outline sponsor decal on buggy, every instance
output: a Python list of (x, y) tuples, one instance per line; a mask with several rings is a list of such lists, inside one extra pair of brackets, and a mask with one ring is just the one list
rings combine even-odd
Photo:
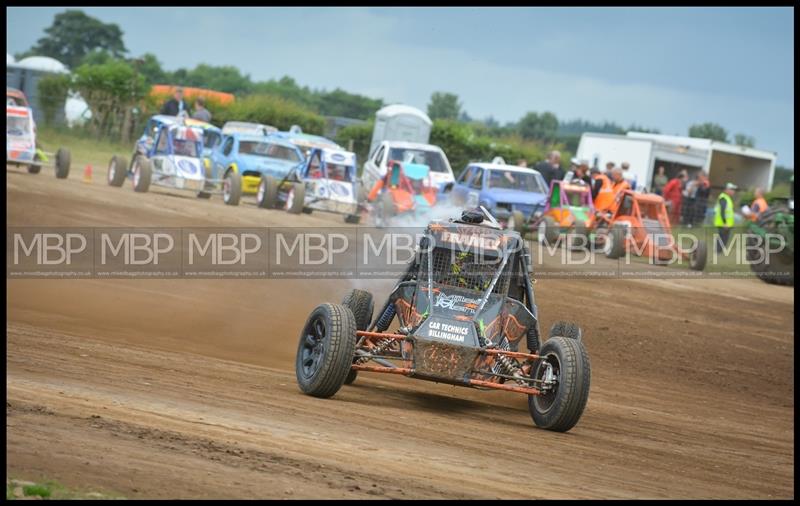
[(327, 162), (351, 166), (355, 165), (355, 157), (354, 153), (350, 152), (332, 152), (327, 150), (323, 150), (323, 159), (327, 164)]
[(348, 197), (351, 193), (349, 185), (334, 181), (330, 181), (330, 185), (332, 193), (337, 195), (341, 197)]
[(467, 297), (460, 295), (448, 295), (441, 291), (438, 295), (434, 303), (434, 307), (439, 307), (450, 310), (457, 311), (469, 314), (474, 314), (477, 307), (480, 302), (480, 299)]
[(186, 159), (178, 159), (177, 163), (179, 170), (179, 174), (187, 176), (193, 176), (199, 174), (199, 169), (193, 162)]
[(487, 250), (498, 250), (502, 247), (500, 237), (483, 234), (461, 234), (445, 230), (441, 234), (442, 241), (457, 245), (463, 249), (470, 248), (475, 248)]
[(456, 324), (437, 321), (431, 321), (428, 327), (428, 337), (443, 339), (445, 340), (463, 343), (466, 337), (469, 333), (469, 327), (465, 325)]

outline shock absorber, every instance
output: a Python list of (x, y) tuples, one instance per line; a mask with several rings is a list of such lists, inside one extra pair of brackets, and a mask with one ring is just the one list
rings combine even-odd
[(379, 319), (376, 325), (377, 332), (385, 332), (389, 327), (396, 313), (396, 310), (394, 304), (389, 304), (389, 305)]
[[(497, 354), (499, 355), (495, 355), (495, 363), (492, 367), (492, 372), (512, 376), (521, 376), (522, 374), (519, 366), (515, 360), (505, 355)], [(510, 350), (510, 344), (504, 335), (498, 344), (498, 348), (506, 351)]]

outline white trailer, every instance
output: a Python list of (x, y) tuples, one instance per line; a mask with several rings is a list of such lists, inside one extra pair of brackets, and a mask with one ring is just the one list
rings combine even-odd
[(376, 112), (375, 123), (369, 152), (371, 156), (383, 141), (401, 141), (422, 144), (428, 144), (432, 125), (430, 118), (423, 112), (413, 107), (399, 104), (386, 106)]
[(743, 189), (761, 187), (767, 190), (772, 188), (776, 157), (775, 153), (705, 139), (636, 132), (630, 132), (626, 135), (587, 133), (582, 134), (576, 157), (588, 160), (590, 165), (596, 165), (602, 170), (609, 160), (619, 167), (624, 161), (630, 164), (629, 174), (636, 179), (637, 185), (652, 189), (653, 178), (659, 166), (664, 166), (668, 177), (672, 177), (682, 170), (686, 170), (691, 176), (701, 171), (707, 174), (713, 189), (720, 190), (727, 182), (731, 182)]

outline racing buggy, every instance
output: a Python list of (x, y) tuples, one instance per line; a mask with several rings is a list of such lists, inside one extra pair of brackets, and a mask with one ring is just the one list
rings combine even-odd
[(386, 174), (374, 186), (370, 191), (367, 197), (367, 201), (372, 207), (376, 227), (387, 227), (396, 217), (417, 217), (429, 215), (431, 209), (437, 202), (438, 189), (432, 183), (429, 166), (420, 164), (406, 163), (390, 160)]
[(31, 108), (19, 105), (12, 105), (7, 99), (7, 164), (26, 167), (29, 173), (38, 174), (43, 166), (50, 166), (50, 157), (54, 157), (55, 176), (60, 179), (68, 178), (71, 160), (69, 149), (59, 148), (55, 155), (41, 151), (36, 145), (36, 131), (33, 119), (33, 112)]
[[(354, 382), (359, 372), (376, 372), (402, 375), (418, 379), (474, 388), (502, 390), (527, 395), (529, 410), (535, 424), (542, 428), (563, 432), (570, 430), (579, 420), (587, 403), (590, 385), (590, 362), (582, 341), (581, 328), (574, 323), (561, 321), (552, 325), (549, 338), (540, 346), (539, 318), (534, 296), (530, 253), (517, 232), (504, 229), (484, 208), (464, 212), (459, 220), (433, 221), (428, 225), (414, 257), (373, 321), (374, 298), (368, 291), (352, 290), (340, 304), (324, 303), (313, 310), (302, 328), (296, 356), (296, 377), (302, 393), (321, 398), (331, 397), (344, 385)], [(518, 351), (523, 341), (529, 352)]]
[(531, 222), (531, 226), (537, 229), (537, 240), (543, 244), (555, 244), (562, 234), (566, 234), (568, 245), (572, 248), (576, 247), (579, 241), (585, 241), (584, 248), (588, 243), (589, 234), (595, 225), (595, 210), (592, 199), (591, 188), (583, 183), (569, 183), (558, 180), (551, 181), (547, 203), (542, 214)]
[[(132, 180), (134, 192), (147, 192), (152, 185), (174, 189), (191, 191), (200, 196), (213, 193), (222, 194), (224, 202), (229, 205), (237, 205), (241, 195), (241, 176), (237, 173), (230, 173), (223, 179), (209, 179), (204, 158), (204, 129), (198, 126), (190, 126), (180, 118), (161, 116), (152, 117), (146, 126), (144, 134), (137, 142), (130, 163), (123, 157), (116, 155), (109, 162), (107, 180), (110, 186), (121, 187), (128, 177)], [(216, 189), (221, 184), (222, 190)]]
[(698, 239), (695, 245), (687, 250), (675, 242), (663, 197), (653, 194), (647, 194), (625, 189), (617, 195), (613, 205), (610, 218), (599, 220), (593, 241), (596, 246), (600, 247), (608, 258), (617, 259), (629, 253), (650, 258), (653, 263), (666, 264), (677, 258), (688, 259), (690, 269), (701, 271), (705, 268), (707, 257), (707, 246), (704, 240)]
[(257, 200), (260, 207), (272, 208), (281, 207), (292, 213), (303, 212), (309, 214), (316, 210), (344, 215), (345, 222), (356, 224), (360, 222), (359, 205), (356, 199), (357, 192), (356, 157), (354, 153), (326, 148), (312, 148), (309, 155), (298, 167), (282, 180), (269, 175), (262, 177), (257, 194)]

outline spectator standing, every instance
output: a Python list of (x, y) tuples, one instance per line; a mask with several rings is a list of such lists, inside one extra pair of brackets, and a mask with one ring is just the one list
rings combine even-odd
[(521, 167), (528, 168), (528, 164), (526, 159), (519, 159), (517, 162), (517, 166)]
[(687, 183), (683, 192), (682, 207), (682, 223), (691, 228), (693, 223), (696, 201), (696, 193), (699, 182), (696, 177)]
[(696, 188), (694, 208), (691, 221), (692, 225), (701, 225), (704, 223), (708, 202), (710, 195), (710, 183), (704, 172), (699, 172), (697, 179), (698, 183)]
[(212, 116), (209, 110), (205, 108), (205, 98), (201, 96), (195, 100), (195, 109), (192, 118), (200, 120), (209, 123), (211, 120)]
[(560, 165), (561, 155), (559, 151), (555, 150), (550, 152), (548, 159), (537, 164), (535, 167), (542, 175), (548, 185), (549, 185), (552, 180), (562, 180), (564, 176), (564, 172)]
[(657, 173), (653, 181), (653, 187), (654, 193), (658, 195), (662, 195), (663, 188), (668, 183), (668, 179), (665, 173), (665, 166), (658, 166)]
[(682, 188), (688, 176), (685, 171), (681, 171), (677, 176), (669, 181), (663, 188), (663, 196), (669, 209), (670, 223), (677, 225), (679, 222), (681, 214)]
[(631, 175), (629, 171), (630, 165), (627, 161), (623, 161), (621, 165), (623, 177), (629, 184), (629, 185), (632, 190), (636, 190), (637, 182), (636, 177)]
[(188, 114), (188, 106), (183, 98), (183, 88), (177, 87), (174, 92), (173, 97), (166, 101), (162, 106), (160, 113), (166, 115), (173, 116), (177, 116), (184, 111)]
[(714, 225), (717, 229), (716, 253), (721, 253), (722, 248), (726, 246), (735, 222), (734, 215), (734, 205), (732, 197), (734, 196), (738, 187), (730, 182), (726, 184), (724, 191), (719, 194), (714, 210)]

